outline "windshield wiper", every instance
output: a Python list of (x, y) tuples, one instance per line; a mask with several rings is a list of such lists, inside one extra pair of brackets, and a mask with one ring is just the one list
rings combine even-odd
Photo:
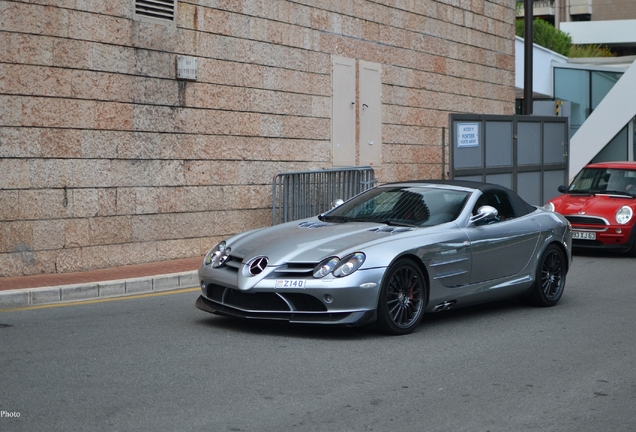
[(575, 189), (571, 190), (568, 190), (567, 193), (574, 194), (587, 194), (594, 195), (600, 192), (601, 191), (595, 191), (587, 189)]
[(601, 194), (616, 195), (626, 196), (633, 197), (633, 195), (629, 192), (625, 191), (611, 190), (606, 190), (602, 192), (601, 193)]
[(322, 221), (346, 222), (370, 222), (368, 219), (356, 218), (344, 216), (334, 215), (319, 215), (318, 218)]
[(318, 216), (318, 219), (322, 221), (342, 221), (346, 219), (347, 218), (343, 216), (323, 215), (322, 214)]

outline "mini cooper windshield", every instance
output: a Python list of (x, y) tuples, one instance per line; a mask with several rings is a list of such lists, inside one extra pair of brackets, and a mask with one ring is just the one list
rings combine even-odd
[(632, 196), (636, 195), (636, 171), (623, 169), (607, 168), (584, 168), (577, 176), (566, 192), (573, 194), (579, 193), (582, 194), (612, 194)]
[(463, 191), (425, 187), (379, 187), (370, 190), (320, 216), (321, 220), (336, 222), (346, 222), (351, 221), (384, 223), (389, 225), (418, 227), (431, 226), (455, 220), (459, 215), (470, 193)]

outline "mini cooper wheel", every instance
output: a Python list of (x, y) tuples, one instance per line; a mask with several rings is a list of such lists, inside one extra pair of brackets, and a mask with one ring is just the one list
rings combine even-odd
[(529, 302), (534, 305), (547, 307), (556, 305), (560, 299), (564, 289), (566, 277), (566, 264), (564, 255), (560, 248), (554, 245), (550, 245), (543, 253), (538, 263), (536, 271), (536, 280), (529, 297)]
[(401, 259), (389, 267), (382, 284), (378, 306), (377, 328), (387, 334), (398, 335), (407, 334), (413, 331), (421, 321), (425, 304), (427, 284), (422, 272), (416, 264), (407, 259)]
[(635, 257), (636, 257), (636, 226), (635, 224), (632, 228), (632, 232), (630, 236), (629, 242), (631, 245), (628, 251), (627, 252), (628, 256)]

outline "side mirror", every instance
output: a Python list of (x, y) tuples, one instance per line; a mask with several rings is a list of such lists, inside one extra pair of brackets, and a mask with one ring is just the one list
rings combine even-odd
[(345, 202), (341, 199), (338, 199), (333, 202), (332, 203), (332, 208), (335, 208), (343, 204)]
[(479, 207), (477, 214), (471, 217), (470, 220), (471, 223), (474, 224), (478, 222), (482, 222), (489, 221), (495, 219), (498, 215), (498, 210), (491, 206), (486, 205)]
[(560, 185), (562, 186), (558, 186), (557, 190), (561, 193), (567, 193), (569, 188), (567, 185)]

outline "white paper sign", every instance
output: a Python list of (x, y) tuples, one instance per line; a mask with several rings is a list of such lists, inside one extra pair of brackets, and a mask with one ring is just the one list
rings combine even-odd
[(479, 123), (463, 123), (457, 125), (457, 139), (458, 147), (462, 148), (465, 147), (479, 147)]

